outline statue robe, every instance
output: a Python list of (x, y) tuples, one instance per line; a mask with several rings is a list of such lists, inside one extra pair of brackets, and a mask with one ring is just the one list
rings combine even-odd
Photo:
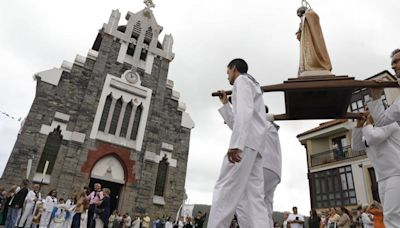
[(332, 68), (328, 52), (325, 43), (319, 21), (319, 17), (312, 9), (308, 9), (302, 18), (302, 22), (300, 26), (299, 30), (296, 34), (297, 38), (300, 42), (300, 57), (299, 76), (302, 72), (309, 71), (327, 71), (331, 72)]

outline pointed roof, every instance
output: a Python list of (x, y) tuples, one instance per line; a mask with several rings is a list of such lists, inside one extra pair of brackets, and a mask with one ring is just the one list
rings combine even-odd
[(344, 123), (345, 123), (349, 121), (346, 119), (336, 119), (338, 120), (333, 120), (321, 123), (319, 126), (306, 131), (297, 135), (297, 137), (300, 137), (317, 131), (328, 128), (329, 127)]

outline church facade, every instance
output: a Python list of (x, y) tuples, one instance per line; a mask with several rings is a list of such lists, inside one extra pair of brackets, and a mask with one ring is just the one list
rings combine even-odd
[(163, 28), (157, 23), (149, 6), (136, 13), (127, 12), (126, 23), (120, 22), (121, 13), (117, 10), (113, 10), (108, 22), (103, 25), (92, 47), (86, 56), (77, 55), (73, 63), (64, 61), (61, 67), (48, 70), (34, 74), (37, 81), (36, 95), (28, 115), (23, 124), (1, 179), (3, 186), (18, 183), (25, 177), (42, 185), (42, 194), (46, 195), (52, 189), (57, 189), (59, 193), (58, 197), (68, 198), (69, 194), (85, 186), (92, 187), (95, 182), (111, 189), (112, 208), (131, 213), (160, 213), (172, 216), (177, 212), (185, 196), (185, 182), (189, 149), (190, 134), (195, 125), (186, 110), (185, 104), (179, 101), (180, 94), (173, 89), (173, 82), (168, 79), (168, 68), (175, 55), (172, 51), (173, 41), (172, 35), (165, 35), (162, 43), (157, 40)]

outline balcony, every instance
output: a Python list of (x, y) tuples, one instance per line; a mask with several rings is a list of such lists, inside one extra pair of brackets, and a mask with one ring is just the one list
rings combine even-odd
[(331, 163), (348, 159), (352, 158), (366, 155), (365, 151), (352, 151), (351, 147), (350, 146), (346, 146), (335, 150), (330, 150), (311, 155), (311, 167), (317, 166), (319, 165)]

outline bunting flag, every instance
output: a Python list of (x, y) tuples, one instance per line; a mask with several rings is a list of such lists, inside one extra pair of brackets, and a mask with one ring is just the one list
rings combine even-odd
[(12, 116), (14, 115), (11, 115), (8, 113), (0, 110), (0, 114), (8, 118), (15, 120), (19, 122), (21, 122), (22, 118), (21, 117), (17, 117), (19, 118)]

